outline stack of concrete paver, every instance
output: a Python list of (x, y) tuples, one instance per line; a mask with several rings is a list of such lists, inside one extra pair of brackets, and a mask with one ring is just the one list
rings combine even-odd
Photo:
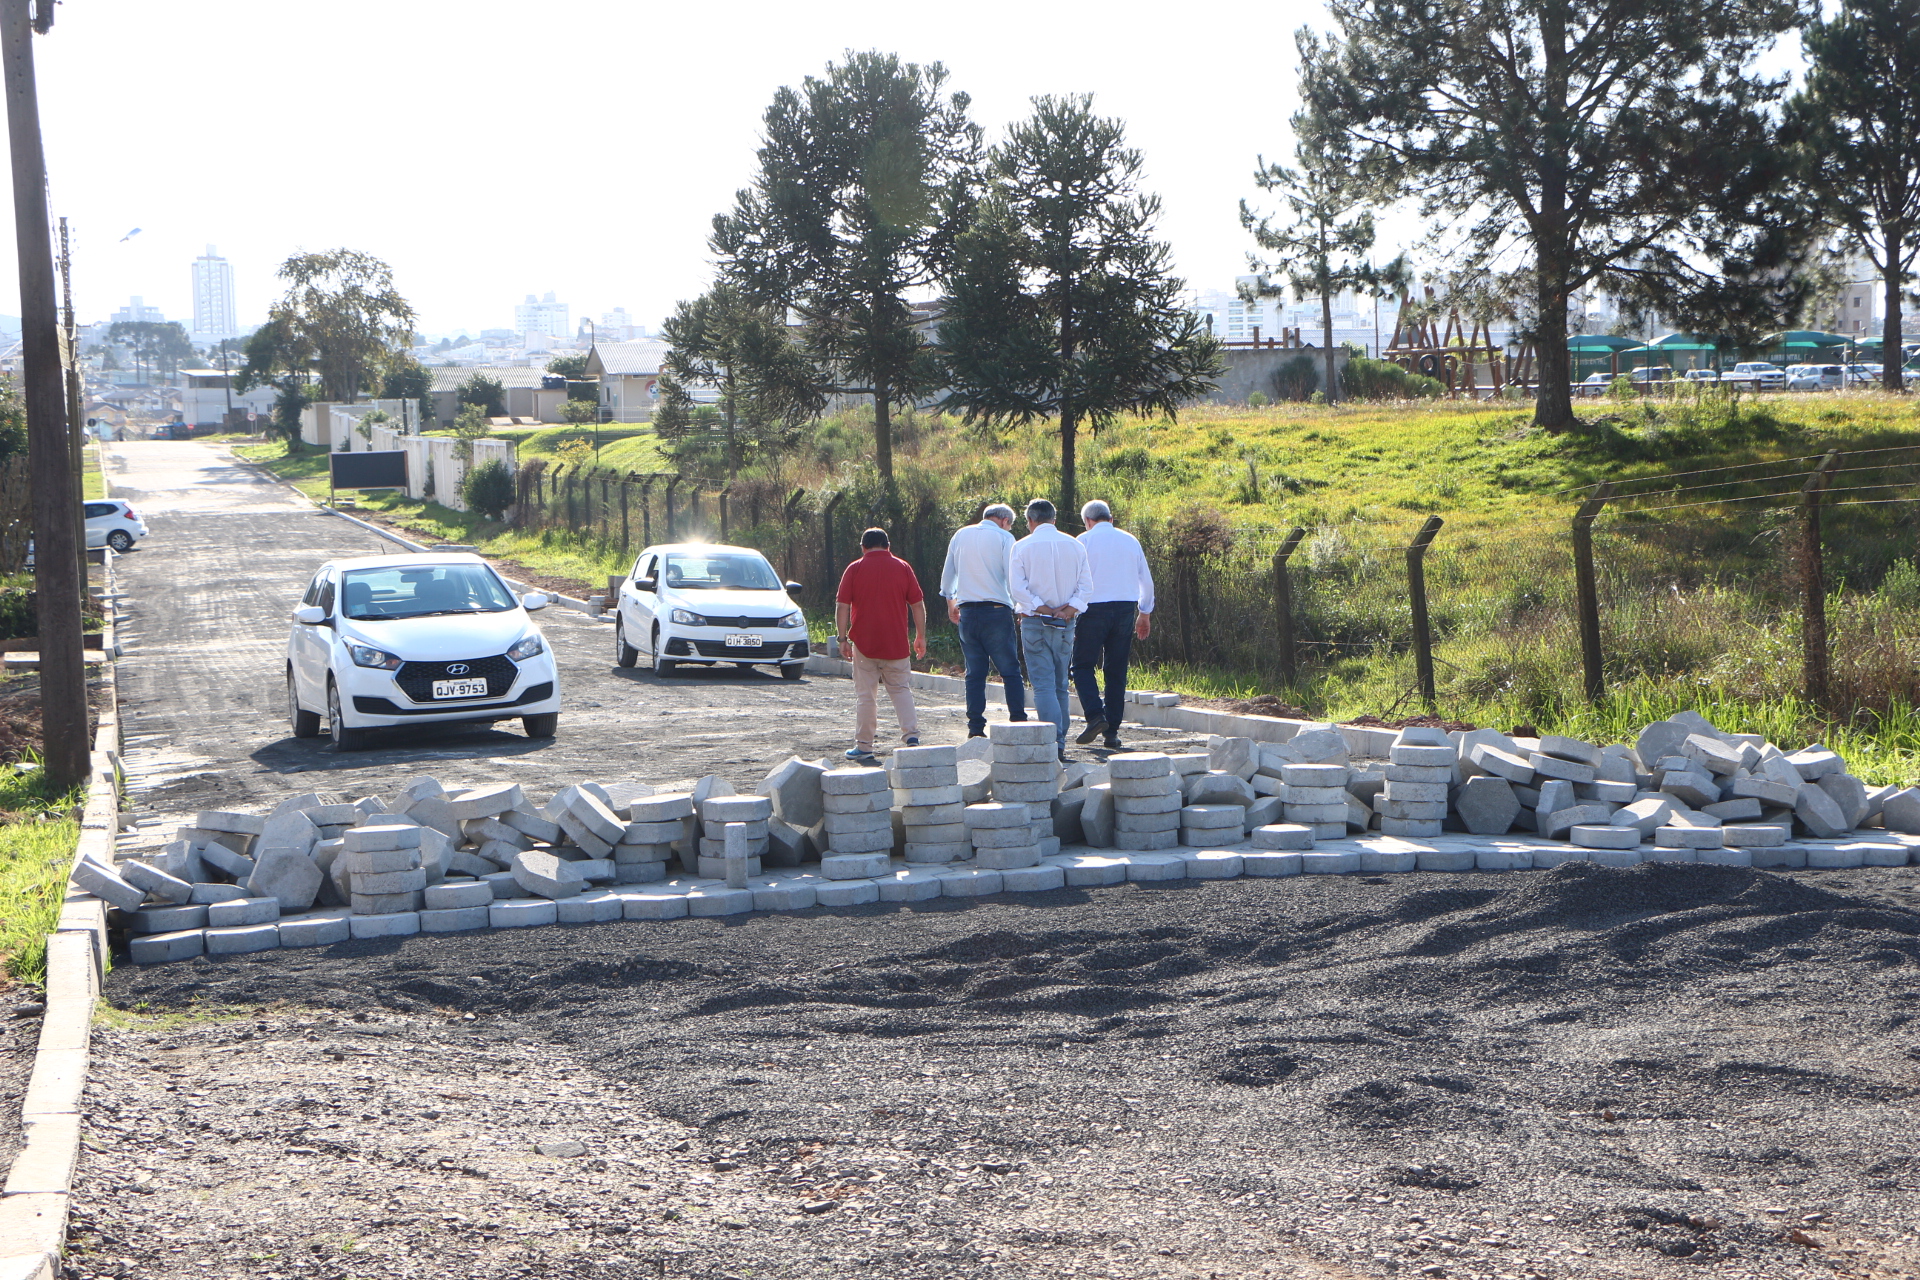
[(1448, 810), (1448, 798), (1458, 759), (1458, 751), (1443, 729), (1410, 727), (1403, 729), (1391, 747), (1379, 806), (1380, 830), (1385, 834), (1415, 837), (1440, 836)]
[(891, 808), (892, 796), (886, 769), (876, 767), (829, 770), (822, 774), (824, 848), (821, 858), (821, 874), (829, 879), (841, 880), (871, 877), (887, 870), (894, 841)]
[(701, 877), (725, 879), (727, 872), (726, 830), (732, 823), (743, 825), (749, 875), (759, 875), (762, 868), (762, 857), (770, 847), (769, 822), (772, 817), (772, 801), (766, 796), (714, 795), (703, 800), (699, 806), (702, 834), (700, 839), (697, 872)]
[(615, 869), (614, 881), (621, 884), (653, 883), (666, 879), (669, 863), (695, 839), (693, 796), (687, 792), (671, 792), (633, 798), (626, 807), (625, 814), (628, 820), (612, 852)]
[(981, 869), (1006, 870), (1037, 866), (1041, 859), (1042, 852), (1031, 823), (1029, 805), (1022, 802), (988, 802), (965, 807), (965, 821), (976, 867)]
[(1183, 798), (1168, 756), (1162, 753), (1134, 752), (1113, 755), (1107, 759), (1113, 810), (1113, 847), (1127, 851), (1173, 850), (1180, 842), (1180, 814)]
[(989, 723), (990, 779), (993, 799), (1002, 804), (1026, 804), (1034, 842), (1050, 855), (1060, 848), (1053, 831), (1052, 802), (1058, 793), (1061, 773), (1055, 727), (1049, 722), (1031, 721)]
[(888, 769), (894, 810), (899, 819), (905, 861), (914, 864), (942, 864), (965, 860), (970, 848), (955, 746), (919, 746), (900, 748), (893, 753)]

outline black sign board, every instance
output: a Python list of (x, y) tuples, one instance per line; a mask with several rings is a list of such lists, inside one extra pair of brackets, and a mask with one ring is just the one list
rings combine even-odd
[(405, 451), (379, 451), (375, 452), (335, 452), (330, 454), (330, 485), (335, 488), (359, 489), (382, 488), (404, 488), (408, 482)]

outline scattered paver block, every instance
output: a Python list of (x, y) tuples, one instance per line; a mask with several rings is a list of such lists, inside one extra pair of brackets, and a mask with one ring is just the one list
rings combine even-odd
[(248, 896), (244, 886), (218, 883), (195, 883), (193, 887), (192, 902), (205, 905), (242, 899)]
[(843, 854), (836, 851), (822, 858), (820, 865), (820, 874), (828, 880), (863, 879), (887, 874), (891, 864), (890, 856), (884, 852)]
[(415, 911), (406, 911), (364, 915), (358, 913), (350, 917), (349, 924), (351, 938), (358, 939), (412, 936), (420, 932), (419, 912)]
[(191, 903), (192, 897), (192, 884), (140, 861), (129, 861), (121, 864), (119, 874), (121, 879), (159, 901), (175, 904)]
[(1845, 762), (1834, 752), (1817, 744), (1787, 756), (1786, 760), (1806, 782), (1816, 782), (1829, 775), (1844, 772)]
[(1535, 772), (1528, 759), (1515, 752), (1510, 752), (1488, 743), (1480, 743), (1471, 748), (1469, 759), (1483, 773), (1503, 778), (1515, 784), (1526, 785), (1533, 781)]
[(261, 815), (224, 811), (201, 811), (195, 814), (194, 827), (204, 830), (258, 837), (264, 831), (266, 819)]
[(221, 928), (277, 923), (281, 915), (281, 903), (275, 897), (250, 897), (210, 904), (206, 908), (206, 921), (209, 926)]
[(141, 964), (163, 963), (199, 957), (205, 953), (204, 929), (188, 929), (172, 932), (144, 935), (130, 938), (128, 944), (130, 957), (133, 963)]
[(205, 930), (206, 955), (244, 954), (280, 948), (279, 927), (274, 922), (228, 928), (209, 928)]
[(1569, 829), (1569, 837), (1575, 846), (1591, 849), (1624, 849), (1637, 848), (1642, 840), (1642, 831), (1635, 825), (1601, 825), (1588, 823), (1576, 825)]
[(941, 888), (941, 897), (978, 897), (1000, 892), (1003, 884), (1003, 873), (997, 870), (974, 868), (963, 868), (943, 873), (937, 878)]
[(1716, 737), (1695, 733), (1688, 736), (1681, 743), (1680, 754), (1691, 760), (1713, 775), (1723, 777), (1731, 777), (1743, 766), (1742, 753)]
[(342, 836), (344, 850), (350, 853), (418, 849), (421, 842), (422, 825), (392, 822), (380, 822), (348, 829)]
[(1819, 786), (1803, 787), (1794, 807), (1795, 818), (1813, 835), (1824, 838), (1838, 837), (1850, 830), (1846, 817), (1839, 805)]
[(350, 916), (344, 909), (312, 912), (291, 918), (283, 917), (278, 925), (281, 948), (327, 945), (346, 941), (351, 937)]
[(689, 916), (700, 917), (714, 917), (746, 913), (754, 910), (753, 890), (721, 887), (695, 889), (687, 895), (687, 908)]
[(500, 815), (524, 806), (526, 802), (521, 786), (516, 782), (467, 789), (446, 798), (454, 817), (462, 821)]
[(318, 825), (304, 812), (295, 811), (270, 815), (264, 822), (262, 832), (256, 841), (256, 849), (280, 848), (289, 849), (307, 855), (321, 837)]
[(314, 905), (324, 877), (310, 856), (290, 850), (268, 849), (263, 852), (245, 882), (251, 897), (275, 897), (284, 913), (295, 913), (308, 910)]
[(1501, 777), (1484, 774), (1466, 779), (1454, 797), (1454, 811), (1469, 832), (1484, 835), (1501, 835), (1511, 830), (1520, 810), (1520, 803), (1511, 783)]
[(688, 915), (688, 900), (685, 894), (630, 893), (622, 895), (624, 918), (632, 920), (659, 920), (683, 918)]
[(208, 922), (208, 907), (199, 903), (143, 907), (126, 913), (127, 930), (131, 934), (157, 934), (205, 927)]
[(584, 878), (572, 863), (566, 862), (552, 854), (536, 850), (517, 852), (509, 871), (514, 882), (529, 896), (551, 900), (578, 895), (584, 886)]
[(1360, 850), (1351, 850), (1306, 852), (1299, 855), (1301, 859), (1302, 874), (1345, 874), (1358, 872), (1360, 868)]

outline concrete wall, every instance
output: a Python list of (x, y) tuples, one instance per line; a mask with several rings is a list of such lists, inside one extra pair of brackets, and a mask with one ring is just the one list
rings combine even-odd
[[(1325, 356), (1323, 348), (1239, 348), (1223, 347), (1220, 353), (1227, 371), (1221, 377), (1218, 390), (1208, 397), (1209, 402), (1223, 404), (1245, 404), (1254, 392), (1259, 391), (1271, 402), (1280, 400), (1275, 377), (1283, 366), (1304, 355), (1312, 358), (1315, 375), (1315, 388), (1323, 391)], [(1336, 378), (1350, 356), (1345, 348), (1335, 348)]]
[[(467, 510), (459, 492), (459, 485), (467, 469), (458, 456), (459, 441), (450, 437), (411, 436), (400, 435), (383, 425), (373, 427), (371, 442), (366, 442), (372, 451), (403, 451), (407, 456), (408, 479), (407, 493), (410, 498), (426, 500), (430, 467), (433, 484), (432, 500), (455, 510)], [(511, 472), (518, 467), (514, 447), (510, 441), (483, 439), (473, 442), (473, 465), (483, 465), (491, 461), (501, 461)]]

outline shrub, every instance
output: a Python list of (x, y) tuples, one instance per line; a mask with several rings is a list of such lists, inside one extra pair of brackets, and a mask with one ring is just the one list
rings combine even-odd
[(1314, 357), (1303, 354), (1286, 361), (1274, 374), (1275, 388), (1282, 399), (1297, 401), (1305, 400), (1318, 384), (1318, 374)]
[(470, 468), (462, 478), (460, 486), (461, 496), (470, 510), (496, 521), (502, 518), (515, 499), (514, 477), (503, 461), (493, 460), (477, 467)]
[(1247, 402), (1249, 406), (1254, 408), (1263, 407), (1270, 403), (1269, 399), (1263, 392), (1255, 391), (1249, 395)]
[(1391, 362), (1364, 358), (1352, 358), (1347, 363), (1342, 374), (1342, 387), (1348, 400), (1403, 400), (1438, 397), (1444, 390), (1443, 384), (1436, 379), (1415, 373)]

